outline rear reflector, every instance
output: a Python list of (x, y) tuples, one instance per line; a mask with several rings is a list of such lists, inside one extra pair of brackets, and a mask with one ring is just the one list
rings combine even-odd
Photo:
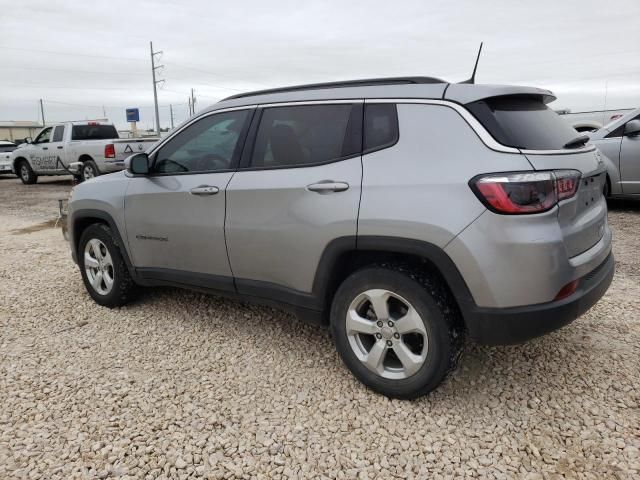
[(115, 158), (115, 148), (114, 144), (106, 144), (104, 154), (105, 158)]
[(554, 300), (560, 300), (568, 297), (574, 293), (575, 293), (579, 284), (579, 280), (574, 280), (566, 285), (559, 291)]
[(471, 180), (469, 185), (481, 202), (491, 211), (501, 214), (520, 214), (539, 213), (547, 211), (554, 207), (558, 202), (573, 197), (578, 189), (581, 172), (574, 170), (561, 170), (557, 171), (531, 172), (521, 172), (481, 175)]

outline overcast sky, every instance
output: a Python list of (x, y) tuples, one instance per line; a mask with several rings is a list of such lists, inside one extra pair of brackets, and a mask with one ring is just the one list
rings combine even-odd
[(187, 118), (187, 98), (191, 88), (195, 88), (198, 110), (236, 92), (302, 83), (385, 76), (418, 75), (436, 76), (455, 83), (469, 77), (480, 40), (485, 42), (476, 82), (536, 85), (553, 90), (559, 98), (552, 106), (580, 111), (602, 109), (606, 99), (607, 108), (640, 107), (640, 0), (538, 0), (527, 2), (466, 0), (446, 1), (281, 1), (239, 0), (228, 2), (197, 0), (170, 2), (154, 0), (91, 0), (0, 0), (0, 120), (38, 120), (38, 99), (44, 99), (46, 122), (103, 117), (103, 112), (120, 127), (126, 126), (125, 107), (141, 107), (141, 128), (153, 127), (153, 98), (150, 68), (149, 40), (163, 53), (160, 63), (166, 65), (159, 77), (166, 81), (158, 93), (162, 127), (169, 126), (169, 104), (173, 104), (176, 125)]

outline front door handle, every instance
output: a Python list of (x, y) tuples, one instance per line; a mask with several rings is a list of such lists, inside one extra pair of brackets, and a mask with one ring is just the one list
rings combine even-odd
[(340, 192), (345, 191), (349, 188), (349, 184), (345, 182), (340, 182), (329, 180), (325, 180), (317, 183), (311, 184), (306, 187), (310, 191), (318, 193), (323, 194), (334, 192)]
[(48, 150), (48, 147), (42, 147), (43, 150)]
[(57, 149), (62, 149), (65, 147), (61, 146), (57, 146)]
[(219, 192), (219, 188), (215, 186), (203, 185), (199, 186), (191, 189), (190, 192), (192, 195), (205, 196), (214, 195), (218, 193)]

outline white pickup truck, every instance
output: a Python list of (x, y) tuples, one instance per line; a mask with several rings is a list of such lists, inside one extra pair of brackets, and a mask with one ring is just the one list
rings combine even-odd
[(83, 121), (79, 122), (68, 122), (43, 128), (34, 140), (27, 139), (28, 144), (23, 145), (12, 153), (13, 170), (25, 184), (35, 184), (40, 175), (74, 175), (80, 180), (86, 180), (102, 174), (124, 169), (124, 159), (135, 153), (143, 152), (159, 139), (155, 138), (143, 138), (119, 139), (118, 132), (113, 124), (103, 121)]

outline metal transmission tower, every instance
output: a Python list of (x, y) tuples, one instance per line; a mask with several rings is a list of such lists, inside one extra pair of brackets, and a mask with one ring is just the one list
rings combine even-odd
[(154, 52), (152, 42), (150, 42), (151, 62), (152, 69), (153, 87), (154, 96), (155, 114), (155, 122), (156, 132), (159, 137), (160, 135), (160, 129), (159, 112), (157, 94), (157, 85), (164, 82), (164, 79), (156, 80), (156, 70), (164, 68), (164, 65), (155, 66), (156, 59), (156, 55), (160, 56), (162, 53), (162, 51)]

